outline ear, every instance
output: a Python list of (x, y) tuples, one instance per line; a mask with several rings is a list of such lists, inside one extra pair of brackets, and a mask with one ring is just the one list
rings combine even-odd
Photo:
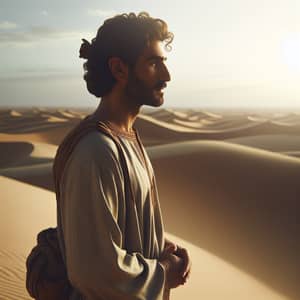
[(113, 76), (118, 82), (127, 82), (128, 74), (128, 68), (127, 64), (124, 63), (121, 58), (117, 57), (110, 57), (108, 61), (108, 65)]

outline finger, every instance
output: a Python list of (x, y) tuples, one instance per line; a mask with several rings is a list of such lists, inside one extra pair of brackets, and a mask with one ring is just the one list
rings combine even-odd
[(185, 271), (184, 277), (186, 278), (190, 276), (192, 264), (190, 263), (187, 268), (186, 273)]
[(189, 275), (189, 271), (187, 271), (183, 277), (183, 279), (185, 279), (186, 281), (186, 279)]
[(177, 249), (177, 245), (173, 243), (168, 241), (169, 242), (165, 243), (165, 249), (169, 249), (167, 248), (172, 247), (173, 250), (174, 248), (174, 252), (176, 252), (178, 248)]
[(183, 260), (183, 275), (184, 277), (190, 268), (191, 264), (191, 263), (189, 255), (187, 249), (179, 247), (178, 248), (176, 252), (176, 254), (182, 258)]
[(184, 274), (186, 277), (187, 273), (189, 273), (191, 269), (192, 264), (191, 261), (191, 260), (189, 256), (188, 252), (186, 252), (186, 260), (187, 258), (186, 270)]
[(169, 245), (164, 249), (164, 253), (165, 252), (169, 254), (171, 254), (177, 251), (177, 249), (176, 245), (172, 244), (173, 245)]
[(179, 280), (178, 278), (177, 285), (183, 285), (187, 282), (181, 277)]
[(187, 280), (183, 279), (181, 279), (180, 284), (181, 285), (182, 285), (186, 284)]
[(171, 254), (172, 254), (177, 250), (176, 245), (171, 245), (167, 247), (166, 247), (161, 254), (161, 259), (163, 259), (170, 255)]
[(186, 281), (190, 278), (190, 273), (191, 275), (190, 269), (186, 274), (183, 279)]

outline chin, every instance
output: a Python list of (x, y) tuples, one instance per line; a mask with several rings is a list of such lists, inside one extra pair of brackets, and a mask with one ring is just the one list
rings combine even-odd
[(158, 107), (162, 105), (163, 105), (164, 101), (164, 99), (163, 95), (157, 96), (159, 95), (153, 95), (149, 97), (144, 97), (143, 101), (144, 102), (140, 104), (153, 107)]
[(162, 97), (157, 98), (153, 99), (152, 104), (151, 106), (156, 107), (162, 106), (164, 102), (164, 98)]

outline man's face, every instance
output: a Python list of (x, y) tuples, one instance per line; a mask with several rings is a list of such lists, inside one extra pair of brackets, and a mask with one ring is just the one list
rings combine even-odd
[(126, 94), (129, 100), (138, 105), (147, 105), (157, 107), (162, 105), (164, 101), (162, 89), (166, 87), (166, 82), (170, 80), (170, 75), (165, 63), (166, 57), (164, 56), (163, 43), (159, 41), (152, 41), (144, 50), (137, 60), (134, 68), (129, 70), (128, 80), (126, 88)]

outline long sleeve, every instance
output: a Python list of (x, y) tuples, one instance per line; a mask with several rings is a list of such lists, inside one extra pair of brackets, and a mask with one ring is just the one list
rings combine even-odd
[(157, 259), (146, 258), (139, 252), (128, 253), (123, 247), (123, 232), (118, 223), (118, 218), (123, 214), (124, 206), (123, 174), (117, 159), (116, 149), (109, 143), (98, 143), (92, 147), (88, 147), (82, 142), (74, 152), (66, 167), (61, 186), (62, 195), (59, 212), (60, 216), (65, 248), (65, 255), (68, 274), (71, 284), (88, 300), (109, 299), (123, 299), (158, 300), (163, 299), (165, 276), (164, 269)]

